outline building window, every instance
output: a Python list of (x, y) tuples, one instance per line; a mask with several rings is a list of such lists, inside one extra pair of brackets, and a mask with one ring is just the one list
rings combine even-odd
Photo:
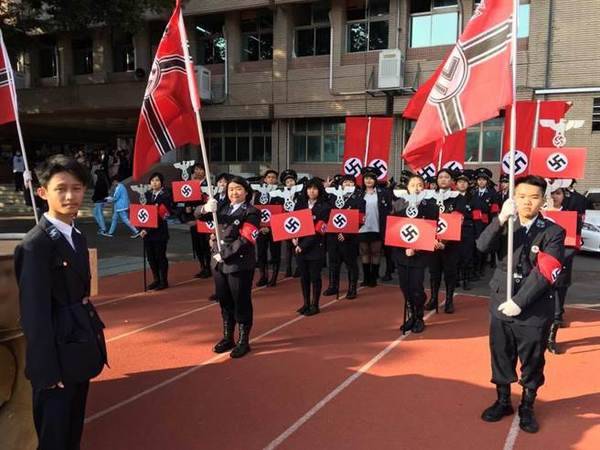
[(294, 56), (297, 57), (320, 55), (326, 55), (330, 53), (330, 24), (329, 20), (330, 2), (328, 1), (320, 1), (307, 5), (297, 6), (294, 13), (295, 23), (295, 33)]
[(225, 62), (226, 42), (223, 34), (224, 18), (222, 15), (209, 15), (211, 16), (199, 17), (196, 23), (195, 30), (197, 45), (197, 62), (202, 65), (215, 64), (221, 64)]
[(241, 61), (271, 60), (273, 52), (273, 16), (272, 11), (265, 9), (254, 11), (242, 11), (241, 16), (242, 48)]
[(500, 160), (503, 136), (503, 128), (504, 118), (496, 118), (484, 122), (468, 129), (467, 136), (465, 162), (471, 162), (484, 163), (491, 162), (498, 163)]
[[(519, 10), (518, 17), (518, 38), (524, 38), (529, 37), (530, 6), (530, 0), (520, 0)], [(474, 10), (480, 5), (480, 1), (476, 0), (473, 5)]]
[(267, 121), (255, 120), (257, 121), (239, 121), (205, 122), (205, 128), (206, 140), (211, 161), (216, 162), (238, 163), (239, 162), (270, 162), (272, 157), (271, 145), (271, 123)]
[(116, 33), (113, 37), (113, 68), (114, 72), (126, 72), (135, 70), (135, 52), (132, 35), (128, 33)]
[(329, 162), (333, 163), (342, 161), (344, 152), (345, 118), (326, 118), (324, 119), (295, 119), (293, 123), (293, 135), (292, 140), (293, 144), (292, 159), (295, 162)]
[(411, 0), (410, 5), (411, 9), (410, 34), (410, 44), (412, 48), (428, 47), (454, 44), (457, 40), (459, 27), (459, 13), (457, 0)]
[(84, 38), (82, 39), (76, 39), (72, 41), (73, 59), (73, 67), (75, 75), (93, 74), (93, 42), (91, 38)]
[(55, 38), (45, 37), (40, 41), (39, 56), (39, 78), (46, 78), (57, 76), (58, 70), (58, 66), (57, 61), (58, 51)]
[(600, 98), (594, 98), (593, 103), (592, 125), (592, 131), (596, 132), (600, 132)]
[(366, 2), (362, 0), (347, 0), (347, 7), (346, 11), (347, 17), (346, 35), (347, 45), (347, 52), (363, 52), (369, 50), (378, 50), (388, 48), (389, 10), (389, 0), (373, 0)]

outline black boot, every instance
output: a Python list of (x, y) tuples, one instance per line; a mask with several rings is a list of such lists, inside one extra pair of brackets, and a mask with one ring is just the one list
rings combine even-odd
[(400, 327), (400, 331), (404, 333), (409, 332), (407, 331), (412, 331), (416, 318), (415, 310), (414, 305), (412, 302), (407, 301), (406, 304), (407, 311), (408, 315), (408, 317), (405, 323)]
[(160, 278), (159, 271), (156, 269), (152, 269), (153, 278), (153, 282), (152, 282), (147, 286), (147, 290), (153, 290), (157, 288), (159, 286), (160, 282)]
[(386, 268), (384, 276), (380, 279), (383, 281), (391, 281), (392, 279), (392, 275), (394, 271), (394, 267), (392, 259), (390, 255), (386, 255)]
[(453, 303), (454, 291), (454, 287), (450, 287), (446, 282), (446, 300), (444, 306), (444, 312), (448, 314), (452, 314), (455, 311)]
[(462, 289), (466, 291), (471, 290), (470, 282), (469, 277), (469, 270), (470, 269), (466, 268), (462, 270)]
[(439, 282), (431, 280), (431, 293), (430, 300), (425, 304), (424, 309), (428, 311), (437, 310), (438, 306), (439, 286), (440, 288)]
[(360, 284), (361, 287), (365, 287), (369, 285), (370, 281), (371, 265), (367, 263), (362, 263), (363, 269), (363, 280)]
[(340, 269), (339, 265), (335, 264), (329, 264), (329, 285), (327, 289), (323, 293), (324, 296), (329, 296), (338, 295), (339, 291), (339, 279)]
[(266, 264), (261, 264), (259, 268), (260, 277), (256, 284), (256, 287), (260, 287), (265, 286), (267, 285), (268, 281), (266, 270)]
[(534, 410), (533, 408), (536, 396), (536, 390), (534, 389), (524, 388), (523, 391), (521, 403), (519, 407), (519, 427), (524, 431), (530, 433), (536, 433), (539, 429), (539, 425), (535, 417)]
[(232, 320), (223, 318), (223, 338), (214, 346), (213, 351), (218, 354), (226, 352), (234, 348), (235, 344), (234, 338), (235, 322)]
[(354, 272), (350, 270), (349, 269), (348, 276), (348, 280), (349, 284), (347, 293), (346, 295), (346, 299), (351, 300), (355, 299), (357, 297), (357, 293), (358, 271)]
[(159, 284), (155, 289), (158, 290), (156, 291), (165, 289), (169, 287), (168, 278), (168, 269), (164, 269), (160, 271)]
[(371, 267), (370, 282), (368, 286), (369, 287), (376, 287), (377, 285), (377, 281), (379, 277), (379, 264), (373, 264)]
[(285, 277), (287, 278), (292, 277), (292, 264), (291, 255), (290, 257), (286, 262), (286, 266)]
[(556, 340), (557, 332), (560, 326), (560, 322), (556, 321), (554, 321), (551, 326), (547, 344), (547, 347), (548, 351), (554, 354), (558, 354), (560, 353), (557, 346)]
[(318, 314), (320, 311), (319, 306), (321, 291), (321, 283), (322, 282), (318, 281), (313, 284), (313, 290), (312, 294), (313, 294), (312, 302), (309, 309), (305, 314), (305, 316), (312, 316)]
[(421, 333), (425, 330), (424, 313), (424, 298), (420, 304), (415, 304), (415, 321), (411, 331), (414, 333)]
[(497, 399), (491, 406), (484, 410), (481, 416), (482, 420), (489, 422), (495, 422), (499, 421), (504, 417), (514, 414), (514, 410), (511, 404), (510, 393), (510, 384), (504, 384), (500, 385), (496, 385)]
[(238, 341), (235, 347), (230, 354), (230, 358), (240, 358), (247, 354), (251, 349), (249, 343), (250, 337), (251, 324), (247, 324), (239, 323), (239, 336)]
[(278, 261), (279, 262), (274, 262), (272, 265), (272, 272), (270, 280), (268, 282), (267, 286), (270, 287), (275, 287), (277, 283), (277, 280), (280, 267), (280, 262)]
[(298, 313), (303, 315), (307, 313), (309, 311), (310, 307), (310, 285), (305, 285), (301, 280), (301, 286), (303, 298), (303, 306), (298, 309), (297, 310)]

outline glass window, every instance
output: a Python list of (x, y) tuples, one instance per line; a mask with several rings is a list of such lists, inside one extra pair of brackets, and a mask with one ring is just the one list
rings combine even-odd
[(135, 71), (135, 52), (132, 35), (128, 33), (115, 33), (113, 39), (113, 68), (114, 72), (120, 72)]
[(73, 64), (74, 74), (77, 75), (89, 74), (93, 73), (93, 42), (91, 38), (84, 38), (82, 39), (77, 39), (72, 41), (73, 59)]
[(465, 162), (499, 162), (501, 154), (503, 134), (503, 128), (504, 118), (495, 118), (487, 121), (476, 126), (472, 127), (467, 130), (466, 155)]
[(204, 65), (211, 64), (220, 64), (225, 62), (226, 42), (223, 34), (224, 20), (224, 16), (220, 15), (208, 15), (210, 16), (199, 17), (196, 22), (195, 29), (195, 33), (197, 45), (197, 58), (198, 64)]
[(205, 128), (206, 134), (210, 149), (211, 160), (227, 162), (271, 162), (271, 123), (267, 121), (224, 121), (222, 127), (220, 122), (205, 122)]
[(295, 8), (295, 33), (294, 56), (299, 57), (305, 56), (324, 55), (329, 54), (330, 50), (330, 30), (329, 17), (330, 3), (328, 0), (315, 2), (309, 5), (302, 5)]
[(39, 53), (39, 77), (42, 78), (53, 77), (57, 76), (57, 47), (55, 39), (50, 38), (41, 39)]
[(519, 4), (518, 23), (518, 35), (517, 33), (518, 38), (524, 38), (529, 36), (530, 7), (530, 4)]
[(454, 44), (458, 38), (459, 18), (459, 12), (456, 0), (411, 0), (411, 30), (410, 35), (412, 48), (416, 48)]
[(272, 60), (273, 32), (273, 14), (268, 8), (255, 11), (243, 11), (241, 19), (242, 43), (242, 49), (241, 60), (245, 61)]
[(600, 98), (594, 98), (593, 103), (592, 125), (592, 131), (600, 131)]
[(330, 118), (322, 119), (318, 119), (298, 119), (294, 120), (293, 129), (293, 141), (292, 157), (294, 162), (340, 162), (343, 158), (343, 153), (345, 126), (345, 118)]
[(389, 0), (370, 0), (365, 11), (365, 2), (361, 0), (347, 0), (347, 6), (346, 13), (347, 23), (346, 30), (347, 52), (360, 52), (370, 50), (378, 50), (388, 48), (389, 13)]

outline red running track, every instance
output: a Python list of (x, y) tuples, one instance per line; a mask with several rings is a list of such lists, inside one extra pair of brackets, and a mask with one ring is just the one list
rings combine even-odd
[[(194, 267), (184, 262), (173, 266), (179, 286), (160, 292), (130, 296), (142, 275), (135, 273), (101, 279), (100, 313), (106, 323), (111, 367), (92, 383), (83, 449), (347, 449), (596, 449), (600, 448), (600, 311), (568, 309), (569, 328), (559, 330), (559, 341), (566, 354), (547, 356), (547, 385), (540, 390), (536, 410), (543, 429), (536, 435), (526, 435), (508, 418), (494, 425), (480, 421), (480, 411), (492, 402), (496, 392), (491, 384), (487, 343), (487, 303), (484, 298), (458, 296), (455, 315), (431, 314), (424, 334), (402, 336), (398, 329), (402, 319), (402, 298), (398, 288), (387, 286), (362, 289), (355, 301), (322, 298), (322, 314), (310, 318), (299, 316), (294, 312), (301, 302), (298, 279), (287, 279), (274, 288), (258, 288), (254, 294), (255, 316), (251, 354), (237, 361), (226, 355), (216, 355), (210, 350), (221, 334), (219, 307), (207, 299), (213, 289), (212, 280), (190, 280)], [(512, 397), (517, 405), (518, 391)]]

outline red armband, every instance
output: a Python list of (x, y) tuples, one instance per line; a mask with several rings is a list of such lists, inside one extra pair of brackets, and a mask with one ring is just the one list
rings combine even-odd
[(540, 251), (537, 257), (537, 265), (538, 269), (542, 275), (550, 284), (554, 284), (556, 280), (561, 272), (562, 268), (562, 263), (557, 259), (553, 256), (547, 253)]
[(240, 235), (246, 239), (249, 242), (254, 245), (258, 236), (258, 229), (252, 224), (247, 222), (242, 225), (242, 226), (240, 230)]
[(472, 212), (472, 216), (474, 221), (481, 221), (482, 219), (482, 214), (481, 210), (477, 209), (474, 209)]
[(485, 224), (489, 224), (489, 218), (488, 214), (484, 213), (481, 213), (481, 221)]
[(319, 234), (325, 234), (327, 229), (327, 225), (324, 221), (320, 220), (316, 222), (315, 227), (315, 232)]
[(164, 204), (160, 204), (158, 208), (158, 213), (161, 218), (163, 220), (170, 215), (170, 211), (169, 210)]
[(500, 208), (498, 204), (497, 203), (493, 203), (491, 206), (490, 212), (493, 214), (498, 214), (500, 210)]

